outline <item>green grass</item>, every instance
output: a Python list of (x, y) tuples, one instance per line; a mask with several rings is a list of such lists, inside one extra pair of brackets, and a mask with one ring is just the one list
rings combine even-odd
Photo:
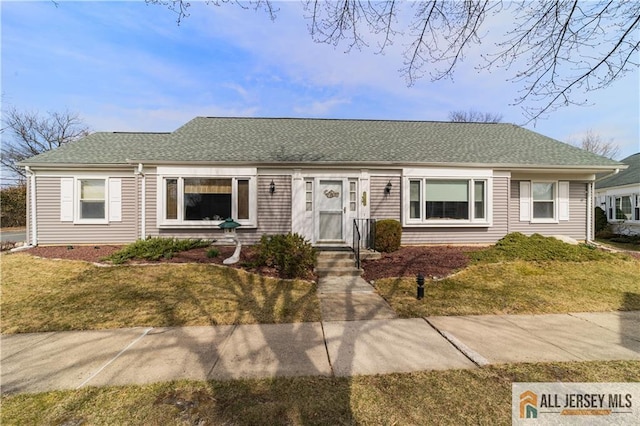
[(141, 326), (183, 326), (229, 324), (305, 322), (321, 320), (315, 283), (301, 280), (281, 280), (261, 276), (236, 269), (214, 265), (180, 264), (164, 264), (149, 266), (127, 266), (99, 267), (85, 262), (38, 259), (24, 253), (2, 254), (2, 298), (0, 302), (2, 313), (2, 333), (11, 333), (114, 328)]
[(629, 239), (624, 242), (620, 241), (616, 241), (609, 239), (596, 238), (596, 242), (600, 243), (607, 246), (611, 246), (615, 248), (623, 250), (640, 252), (640, 242), (636, 239)]
[(439, 281), (427, 280), (425, 284), (425, 297), (421, 300), (416, 300), (416, 283), (414, 278), (382, 279), (374, 282), (378, 293), (386, 299), (399, 316), (405, 318), (439, 315), (506, 314), (532, 314), (597, 311), (640, 310), (640, 261), (632, 259), (613, 258), (609, 260), (585, 262), (531, 262), (519, 261), (473, 265), (447, 279)]
[(520, 233), (512, 233), (497, 242), (494, 246), (469, 254), (474, 264), (444, 280), (428, 280), (425, 284), (425, 296), (421, 301), (416, 298), (416, 281), (412, 278), (389, 278), (375, 281), (376, 289), (389, 303), (399, 316), (407, 318), (440, 315), (509, 314), (531, 314), (628, 310), (640, 310), (640, 260), (626, 256), (611, 254), (587, 245), (570, 245), (553, 238), (535, 234), (528, 237)]
[(181, 381), (140, 386), (109, 387), (6, 396), (2, 396), (2, 425), (80, 424), (103, 425), (121, 424), (146, 425), (180, 424), (297, 425), (338, 425), (419, 424), (456, 425), (467, 424), (490, 425), (511, 425), (511, 382), (636, 382), (640, 376), (640, 361), (610, 361), (598, 362), (547, 363), (502, 365), (466, 370), (428, 371), (407, 374), (396, 374), (342, 378), (326, 377), (307, 377), (205, 382)]

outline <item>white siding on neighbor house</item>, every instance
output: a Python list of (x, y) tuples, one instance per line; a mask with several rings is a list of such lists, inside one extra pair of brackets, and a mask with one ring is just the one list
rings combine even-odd
[(121, 186), (122, 220), (105, 224), (75, 224), (71, 222), (61, 222), (61, 177), (36, 177), (36, 188), (37, 206), (36, 211), (38, 231), (38, 244), (44, 245), (51, 244), (91, 244), (124, 243), (135, 241), (137, 237), (136, 222), (136, 195), (135, 178), (121, 178)]
[[(375, 219), (393, 219), (401, 221), (401, 176), (380, 176), (372, 175), (370, 178), (370, 218)], [(391, 192), (387, 195), (385, 192), (385, 188), (389, 181), (392, 185)]]
[(410, 245), (425, 244), (445, 244), (449, 243), (453, 244), (472, 243), (494, 243), (508, 233), (508, 186), (509, 179), (506, 177), (493, 177), (493, 193), (492, 197), (493, 215), (493, 222), (491, 227), (430, 227), (426, 225), (419, 227), (404, 227), (402, 233), (402, 244)]
[(511, 184), (510, 215), (509, 232), (520, 232), (526, 235), (537, 233), (544, 235), (563, 235), (571, 237), (578, 240), (586, 240), (586, 233), (587, 182), (569, 181), (569, 220), (561, 220), (557, 223), (531, 223), (528, 221), (522, 221), (520, 209), (520, 181), (514, 179)]

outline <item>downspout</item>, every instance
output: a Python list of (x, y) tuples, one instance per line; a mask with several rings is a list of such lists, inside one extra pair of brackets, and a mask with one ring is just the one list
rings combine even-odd
[(593, 241), (593, 226), (594, 228), (593, 219), (593, 182), (589, 182), (587, 185), (587, 241), (585, 242), (589, 243)]
[(142, 177), (141, 184), (142, 188), (141, 189), (141, 226), (140, 237), (142, 240), (146, 239), (146, 178), (143, 172), (144, 167), (142, 163), (139, 163), (135, 172), (134, 173)]
[(38, 241), (37, 237), (36, 198), (36, 178), (35, 173), (31, 170), (29, 166), (25, 166), (25, 170), (29, 178), (30, 194), (30, 204), (31, 222), (30, 226), (31, 230), (31, 246), (37, 246)]

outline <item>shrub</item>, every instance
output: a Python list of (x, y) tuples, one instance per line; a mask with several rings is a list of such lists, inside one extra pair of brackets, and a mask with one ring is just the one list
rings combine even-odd
[(605, 211), (599, 207), (594, 208), (595, 233), (597, 234), (603, 231), (607, 228), (608, 224), (607, 216)]
[(217, 248), (209, 248), (211, 249), (207, 250), (206, 254), (208, 258), (214, 258), (218, 257), (220, 252), (219, 251)]
[(397, 220), (389, 219), (376, 221), (375, 236), (375, 250), (382, 252), (392, 252), (398, 250), (401, 244), (402, 226)]
[(105, 258), (105, 260), (111, 261), (115, 264), (121, 264), (131, 259), (139, 259), (155, 261), (159, 260), (160, 258), (171, 259), (175, 253), (201, 247), (209, 246), (210, 242), (200, 239), (189, 239), (181, 240), (173, 238), (155, 238), (151, 237), (144, 240), (140, 240), (126, 246), (122, 249)]
[(287, 278), (307, 278), (311, 273), (316, 261), (316, 252), (309, 242), (298, 234), (289, 233), (285, 235), (280, 234), (271, 236), (263, 235), (258, 245), (258, 254), (257, 265), (273, 267), (279, 272), (280, 276)]
[(3, 227), (22, 227), (26, 226), (26, 185), (21, 185), (4, 188), (0, 192), (0, 222)]
[(491, 248), (473, 253), (470, 256), (473, 260), (491, 263), (503, 261), (519, 260), (530, 261), (556, 261), (579, 262), (604, 259), (611, 256), (603, 251), (593, 249), (593, 247), (584, 244), (578, 245), (572, 245), (561, 241), (552, 237), (545, 237), (539, 234), (534, 234), (529, 237), (517, 232), (506, 235)]

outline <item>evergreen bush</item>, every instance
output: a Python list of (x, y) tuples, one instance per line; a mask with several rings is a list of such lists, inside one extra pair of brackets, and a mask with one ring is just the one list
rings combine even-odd
[(144, 240), (140, 240), (126, 246), (120, 250), (105, 258), (105, 260), (111, 261), (115, 264), (121, 264), (131, 259), (138, 259), (156, 261), (162, 258), (171, 259), (175, 253), (201, 247), (205, 247), (211, 245), (208, 241), (200, 239), (185, 239), (183, 240), (172, 238), (151, 237)]
[(375, 236), (375, 250), (382, 252), (392, 252), (398, 250), (401, 244), (402, 227), (399, 221), (392, 219), (385, 219), (383, 220), (376, 221)]
[(26, 185), (20, 185), (4, 188), (0, 192), (0, 222), (2, 227), (22, 227), (26, 226)]
[(258, 258), (257, 262), (259, 266), (267, 266), (276, 268), (280, 275), (285, 278), (306, 278), (311, 275), (314, 266), (316, 261), (317, 253), (310, 243), (297, 233), (289, 233), (268, 236), (263, 234), (258, 245)]

